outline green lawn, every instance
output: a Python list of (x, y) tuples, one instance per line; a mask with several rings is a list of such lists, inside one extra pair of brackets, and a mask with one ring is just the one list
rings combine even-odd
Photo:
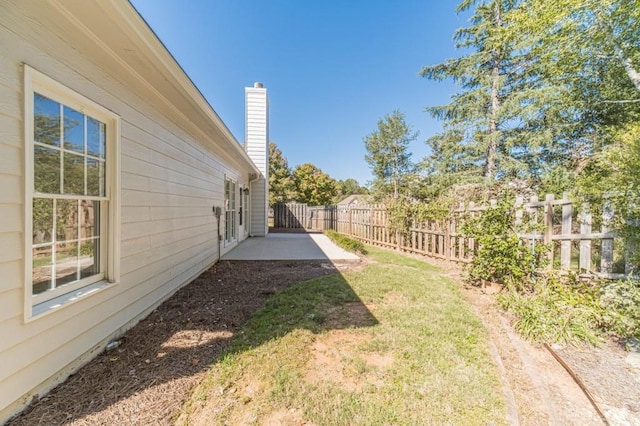
[(443, 424), (505, 424), (505, 407), (497, 372), (487, 348), (487, 333), (463, 299), (457, 286), (439, 274), (438, 269), (421, 261), (368, 246), (370, 264), (360, 270), (302, 282), (273, 296), (236, 337), (231, 348), (225, 356), (212, 364), (203, 382), (193, 393), (178, 420), (178, 424), (302, 424), (306, 422), (318, 425)]

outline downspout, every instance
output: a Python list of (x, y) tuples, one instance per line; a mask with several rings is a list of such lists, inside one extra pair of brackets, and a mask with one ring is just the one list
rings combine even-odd
[(219, 207), (213, 206), (213, 211), (215, 218), (216, 216), (217, 224), (217, 228), (218, 250), (218, 262), (220, 261), (221, 257), (221, 245), (222, 237), (220, 233), (220, 223), (221, 211), (222, 211), (221, 207)]

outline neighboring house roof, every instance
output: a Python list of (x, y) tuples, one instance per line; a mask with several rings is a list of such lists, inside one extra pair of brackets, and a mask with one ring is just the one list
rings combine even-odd
[[(151, 105), (217, 154), (243, 167), (247, 166), (256, 173), (260, 173), (242, 147), (208, 102), (153, 31), (129, 1), (52, 1), (29, 1), (15, 2), (7, 13), (18, 13), (29, 17), (40, 26), (45, 27), (53, 33), (64, 33), (67, 40), (74, 40), (74, 48), (79, 55), (90, 59), (113, 79), (134, 92)], [(56, 78), (55, 72), (47, 70), (52, 78)], [(69, 65), (73, 66), (74, 58), (69, 58)], [(39, 41), (36, 33), (33, 42)], [(37, 69), (39, 64), (32, 63), (33, 67)], [(84, 76), (91, 80), (93, 76)]]
[(339, 205), (344, 205), (361, 204), (363, 203), (366, 196), (361, 194), (354, 194), (347, 197), (341, 201), (336, 204)]

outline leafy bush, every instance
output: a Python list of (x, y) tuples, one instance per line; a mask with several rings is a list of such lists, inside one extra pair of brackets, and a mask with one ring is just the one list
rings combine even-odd
[(328, 230), (323, 232), (337, 245), (346, 250), (350, 252), (366, 255), (367, 251), (363, 243), (357, 240), (338, 233), (338, 232), (332, 230)]
[(484, 280), (513, 285), (519, 288), (531, 287), (534, 271), (544, 263), (544, 254), (548, 249), (544, 244), (536, 244), (534, 248), (523, 242), (518, 236), (514, 227), (515, 217), (514, 198), (507, 196), (502, 196), (496, 204), (483, 211), (481, 215), (476, 217), (467, 217), (462, 226), (462, 232), (465, 237), (474, 239), (477, 248), (470, 263), (466, 267), (469, 281), (476, 283)]
[(411, 226), (415, 223), (422, 223), (428, 220), (433, 220), (440, 221), (448, 217), (451, 211), (452, 199), (442, 196), (428, 203), (420, 202), (416, 202), (405, 197), (401, 197), (396, 199), (389, 199), (385, 202), (387, 214), (387, 226), (390, 231), (399, 233), (404, 236), (408, 236)]
[(601, 321), (603, 329), (618, 336), (623, 338), (632, 337), (636, 337), (640, 338), (640, 282), (630, 279), (624, 280), (604, 282), (600, 289), (601, 291), (600, 302), (604, 310)]
[(504, 308), (518, 316), (513, 325), (522, 335), (531, 340), (538, 341), (573, 343), (586, 342), (596, 345), (601, 336), (615, 336), (621, 338), (640, 337), (640, 288), (637, 281), (629, 280), (587, 283), (579, 281), (573, 275), (563, 280), (553, 275), (540, 280), (535, 284), (533, 293), (521, 293), (512, 288), (506, 293), (499, 296), (498, 301)]
[(598, 324), (602, 314), (602, 310), (596, 290), (574, 279), (570, 279), (563, 283), (556, 277), (551, 276), (537, 281), (533, 293), (521, 293), (512, 288), (505, 294), (499, 296), (498, 300), (503, 307), (517, 316), (514, 325), (518, 332), (526, 338), (535, 341), (577, 343), (586, 341), (594, 345), (598, 343)]

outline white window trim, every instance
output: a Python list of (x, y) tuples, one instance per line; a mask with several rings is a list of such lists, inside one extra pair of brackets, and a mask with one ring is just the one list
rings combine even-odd
[[(224, 247), (232, 246), (238, 243), (239, 222), (236, 216), (237, 212), (238, 205), (237, 194), (236, 194), (238, 186), (237, 180), (230, 177), (225, 174), (224, 179), (223, 195), (224, 199), (223, 207), (225, 220), (224, 237), (223, 235), (224, 243)], [(229, 191), (229, 194), (234, 197), (234, 210), (227, 210), (226, 199), (226, 187), (227, 181), (233, 184), (234, 189)], [(233, 238), (227, 240), (227, 213), (233, 211), (232, 220)]]
[[(120, 276), (120, 143), (121, 124), (119, 116), (84, 96), (25, 64), (24, 69), (24, 85), (25, 165), (24, 240), (24, 321), (28, 322), (42, 317), (74, 302), (81, 300), (86, 296), (97, 292), (119, 282)], [(106, 264), (104, 268), (105, 279), (79, 288), (73, 289), (52, 299), (36, 304), (32, 293), (32, 225), (34, 186), (34, 163), (33, 159), (34, 147), (34, 92), (53, 99), (79, 111), (87, 114), (105, 123), (107, 133), (105, 194), (109, 201), (106, 217)]]

